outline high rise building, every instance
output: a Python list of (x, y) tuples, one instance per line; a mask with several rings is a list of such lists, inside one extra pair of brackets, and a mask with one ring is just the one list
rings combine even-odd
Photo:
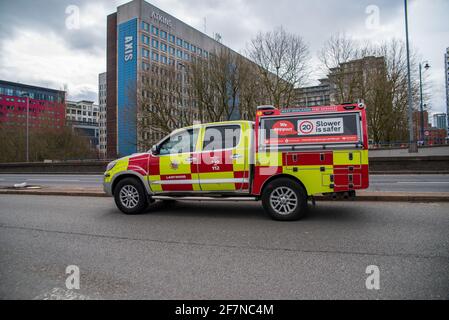
[(315, 86), (305, 87), (295, 89), (295, 96), (294, 105), (299, 106), (311, 106), (330, 105), (330, 96), (331, 88), (328, 79), (321, 79), (320, 84)]
[[(142, 79), (138, 76), (142, 71), (155, 69), (160, 70), (170, 66), (174, 68), (180, 77), (184, 80), (186, 71), (185, 65), (196, 57), (203, 57), (208, 58), (209, 54), (226, 47), (216, 40), (199, 31), (143, 0), (134, 0), (117, 8), (117, 12), (109, 15), (107, 19), (107, 72), (106, 79), (107, 95), (106, 99), (107, 111), (107, 153), (109, 158), (138, 152), (137, 140), (141, 135), (137, 121), (139, 107), (137, 96), (138, 88)], [(189, 107), (184, 102), (180, 105), (174, 103), (173, 112), (178, 113), (179, 109)], [(188, 97), (188, 86), (182, 90), (184, 96)], [(160, 77), (165, 75), (159, 72)]]
[(320, 84), (316, 86), (304, 87), (295, 89), (295, 104), (299, 106), (332, 105), (349, 102), (354, 103), (360, 98), (364, 85), (368, 79), (380, 75), (385, 75), (385, 61), (384, 57), (379, 57), (370, 56), (359, 59), (353, 60), (343, 63), (336, 67), (331, 69), (326, 78), (320, 80)]
[(107, 131), (106, 110), (107, 92), (106, 88), (107, 82), (107, 78), (106, 73), (100, 73), (99, 76), (99, 134), (99, 151), (102, 158), (106, 157), (107, 143)]
[(40, 129), (62, 130), (65, 125), (65, 100), (66, 92), (64, 91), (23, 84), (0, 80), (0, 125), (4, 128), (25, 128), (27, 121), (27, 113), (29, 128), (33, 130)]
[(351, 103), (356, 102), (361, 96), (368, 81), (372, 79), (378, 79), (379, 76), (386, 79), (386, 66), (384, 57), (369, 56), (359, 59), (351, 60), (331, 69), (328, 75), (331, 90), (330, 95), (330, 100), (332, 104), (337, 104), (350, 102)]
[(433, 114), (433, 121), (434, 127), (438, 128), (439, 129), (447, 129), (447, 114), (443, 113)]
[(99, 151), (99, 106), (92, 101), (83, 100), (81, 101), (67, 101), (66, 114), (67, 125), (71, 127), (73, 131), (89, 140), (90, 148), (93, 150)]
[[(447, 120), (446, 122), (449, 126), (449, 46), (446, 50), (445, 57), (445, 62), (444, 60), (445, 66), (445, 77), (446, 83), (445, 81), (446, 89), (446, 97), (447, 111), (446, 109)], [(449, 130), (447, 130), (448, 132), (449, 135)]]

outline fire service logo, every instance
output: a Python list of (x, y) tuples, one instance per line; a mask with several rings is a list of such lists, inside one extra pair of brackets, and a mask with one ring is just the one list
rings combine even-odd
[(293, 135), (297, 134), (294, 124), (289, 121), (281, 120), (282, 121), (278, 121), (272, 126), (272, 130), (279, 136), (284, 136)]

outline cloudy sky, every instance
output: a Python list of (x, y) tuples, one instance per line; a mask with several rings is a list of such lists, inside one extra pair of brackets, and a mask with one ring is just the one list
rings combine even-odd
[[(106, 15), (115, 11), (116, 7), (130, 0), (0, 0), (0, 79), (56, 88), (68, 87), (69, 99), (86, 99), (97, 100), (98, 74), (106, 70)], [(259, 31), (267, 31), (281, 25), (290, 32), (300, 34), (309, 43), (314, 65), (318, 68), (317, 52), (333, 32), (344, 32), (358, 39), (379, 42), (394, 37), (404, 39), (403, 0), (397, 0), (223, 0), (151, 0), (152, 4), (208, 34), (220, 33), (225, 44), (237, 51), (243, 51), (251, 38)], [(430, 103), (433, 112), (445, 111), (444, 51), (449, 45), (449, 0), (409, 0), (410, 35), (413, 48), (418, 52), (421, 59), (429, 61), (431, 68), (427, 73), (432, 95)], [(73, 29), (73, 14), (77, 9), (79, 13), (79, 25)], [(319, 77), (318, 71), (314, 76)]]

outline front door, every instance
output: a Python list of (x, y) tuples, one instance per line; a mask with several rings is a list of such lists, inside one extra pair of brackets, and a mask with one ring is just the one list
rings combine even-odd
[(242, 124), (218, 124), (206, 126), (204, 130), (199, 161), (198, 172), (201, 190), (206, 192), (221, 191), (231, 191), (238, 192), (248, 189), (248, 180), (247, 145), (247, 140), (245, 136), (242, 132)]
[(155, 193), (174, 192), (184, 192), (199, 191), (200, 189), (197, 171), (198, 162), (197, 159), (196, 145), (198, 140), (199, 128), (180, 130), (175, 132), (169, 137), (158, 145), (156, 154), (151, 156), (150, 161), (150, 172), (149, 181), (151, 190)]

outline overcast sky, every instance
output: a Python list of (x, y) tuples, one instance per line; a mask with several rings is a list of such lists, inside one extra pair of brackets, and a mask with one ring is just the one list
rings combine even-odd
[[(128, 0), (0, 0), (0, 79), (56, 88), (67, 86), (70, 99), (89, 99), (97, 101), (98, 74), (106, 70), (106, 16)], [(404, 39), (403, 0), (397, 0), (224, 0), (152, 0), (152, 4), (200, 30), (210, 35), (220, 32), (224, 44), (237, 51), (243, 51), (250, 40), (258, 31), (267, 31), (282, 24), (288, 31), (302, 35), (310, 47), (314, 65), (318, 67), (317, 52), (333, 32), (344, 32), (358, 39), (379, 42), (393, 37)], [(433, 112), (445, 112), (445, 94), (444, 53), (449, 44), (449, 0), (409, 0), (410, 37), (412, 44), (422, 58), (432, 64), (428, 74), (432, 97), (430, 103)], [(70, 28), (72, 6), (79, 8), (80, 28)], [(378, 24), (376, 17), (377, 10), (379, 14)], [(312, 79), (311, 85), (317, 80)]]

